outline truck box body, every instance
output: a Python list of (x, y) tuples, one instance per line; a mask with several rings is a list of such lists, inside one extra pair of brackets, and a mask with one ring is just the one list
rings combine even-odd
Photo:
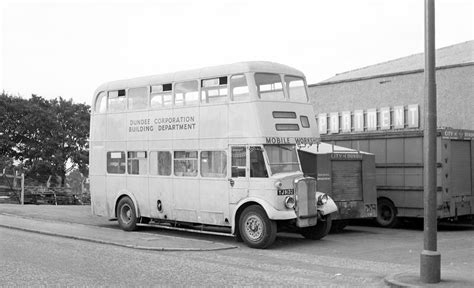
[(344, 220), (364, 218), (376, 216), (376, 206), (377, 200), (376, 196), (375, 175), (375, 158), (373, 154), (365, 153), (350, 149), (325, 143), (321, 143), (318, 145), (314, 145), (309, 148), (299, 148), (299, 155), (303, 172), (307, 175), (317, 179), (317, 190), (329, 194), (337, 204), (339, 211), (332, 219)]
[[(412, 131), (394, 131), (329, 135), (322, 136), (322, 140), (344, 147), (363, 150), (375, 154), (377, 195), (378, 199), (385, 198), (392, 202), (396, 208), (396, 216), (401, 217), (423, 217), (423, 130), (414, 130)], [(456, 219), (461, 216), (472, 215), (474, 206), (474, 157), (474, 131), (466, 130), (438, 129), (437, 136), (437, 216), (441, 219), (447, 218)]]

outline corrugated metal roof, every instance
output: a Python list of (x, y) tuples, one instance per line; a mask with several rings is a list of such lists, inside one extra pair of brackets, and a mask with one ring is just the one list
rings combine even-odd
[[(342, 73), (316, 84), (325, 84), (335, 82), (354, 81), (352, 80), (370, 78), (385, 75), (390, 75), (412, 71), (420, 70), (424, 70), (424, 53), (421, 53), (373, 65)], [(470, 63), (474, 63), (474, 40), (469, 41), (441, 48), (436, 50), (436, 66), (437, 68), (455, 65), (462, 65)]]

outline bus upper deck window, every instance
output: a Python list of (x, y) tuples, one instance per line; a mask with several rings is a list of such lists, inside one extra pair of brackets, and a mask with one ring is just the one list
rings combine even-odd
[(199, 102), (198, 87), (198, 82), (194, 80), (191, 81), (183, 82), (175, 84), (175, 99), (174, 104), (177, 106), (198, 104)]
[(246, 76), (242, 74), (238, 74), (240, 75), (234, 75), (230, 77), (230, 88), (232, 96), (232, 100), (235, 101), (245, 101), (250, 99), (249, 89), (247, 83)]
[(141, 87), (137, 88), (130, 88), (128, 92), (128, 109), (133, 110), (138, 109), (142, 109), (147, 108), (147, 88), (145, 87)]
[(104, 113), (106, 110), (106, 99), (107, 101), (106, 93), (104, 92), (100, 92), (97, 97), (96, 99), (95, 106), (95, 112), (98, 113)]
[(150, 104), (151, 108), (162, 107), (167, 106), (171, 106), (172, 102), (172, 85), (170, 82), (169, 84), (157, 85), (152, 85), (150, 88)]
[(287, 86), (286, 86), (289, 93), (289, 97), (291, 101), (302, 102), (306, 103), (308, 100), (307, 94), (306, 92), (304, 80), (302, 78), (293, 76), (285, 76), (285, 82)]
[(222, 77), (210, 79), (201, 80), (201, 102), (206, 103), (223, 103), (227, 101), (228, 90), (227, 87), (227, 77), (226, 76)]
[(126, 104), (125, 99), (126, 101), (126, 95), (125, 90), (117, 90), (113, 91), (109, 91), (108, 94), (108, 111), (111, 112), (124, 111), (125, 109)]
[(255, 73), (255, 80), (259, 97), (263, 100), (283, 100), (284, 98), (283, 86), (282, 84), (280, 75), (276, 74), (264, 73)]

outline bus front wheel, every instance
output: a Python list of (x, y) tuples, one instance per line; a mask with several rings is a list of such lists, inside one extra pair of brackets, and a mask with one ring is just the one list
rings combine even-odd
[(267, 214), (261, 206), (256, 205), (252, 205), (244, 209), (244, 210), (240, 216), (239, 223), (239, 229), (240, 235), (245, 243), (252, 248), (256, 248), (263, 249), (268, 247), (275, 241), (276, 237), (277, 227), (276, 222), (268, 218)]
[(122, 229), (126, 231), (132, 231), (137, 229), (137, 218), (136, 211), (134, 205), (132, 201), (129, 197), (123, 197), (119, 202), (117, 208), (117, 215), (119, 224)]

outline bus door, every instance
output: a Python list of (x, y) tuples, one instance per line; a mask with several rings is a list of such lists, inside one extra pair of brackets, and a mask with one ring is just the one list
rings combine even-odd
[(248, 197), (249, 177), (249, 160), (249, 151), (246, 146), (230, 146), (230, 161), (228, 161), (230, 166), (230, 177), (228, 178), (229, 196), (229, 204), (236, 204), (242, 199)]
[(228, 197), (229, 197), (227, 189), (228, 184), (227, 177), (228, 179), (227, 154), (225, 150), (215, 150), (213, 151), (201, 151), (199, 159), (200, 159), (199, 201), (199, 222), (201, 223), (225, 226), (231, 224), (225, 219), (229, 220)]

